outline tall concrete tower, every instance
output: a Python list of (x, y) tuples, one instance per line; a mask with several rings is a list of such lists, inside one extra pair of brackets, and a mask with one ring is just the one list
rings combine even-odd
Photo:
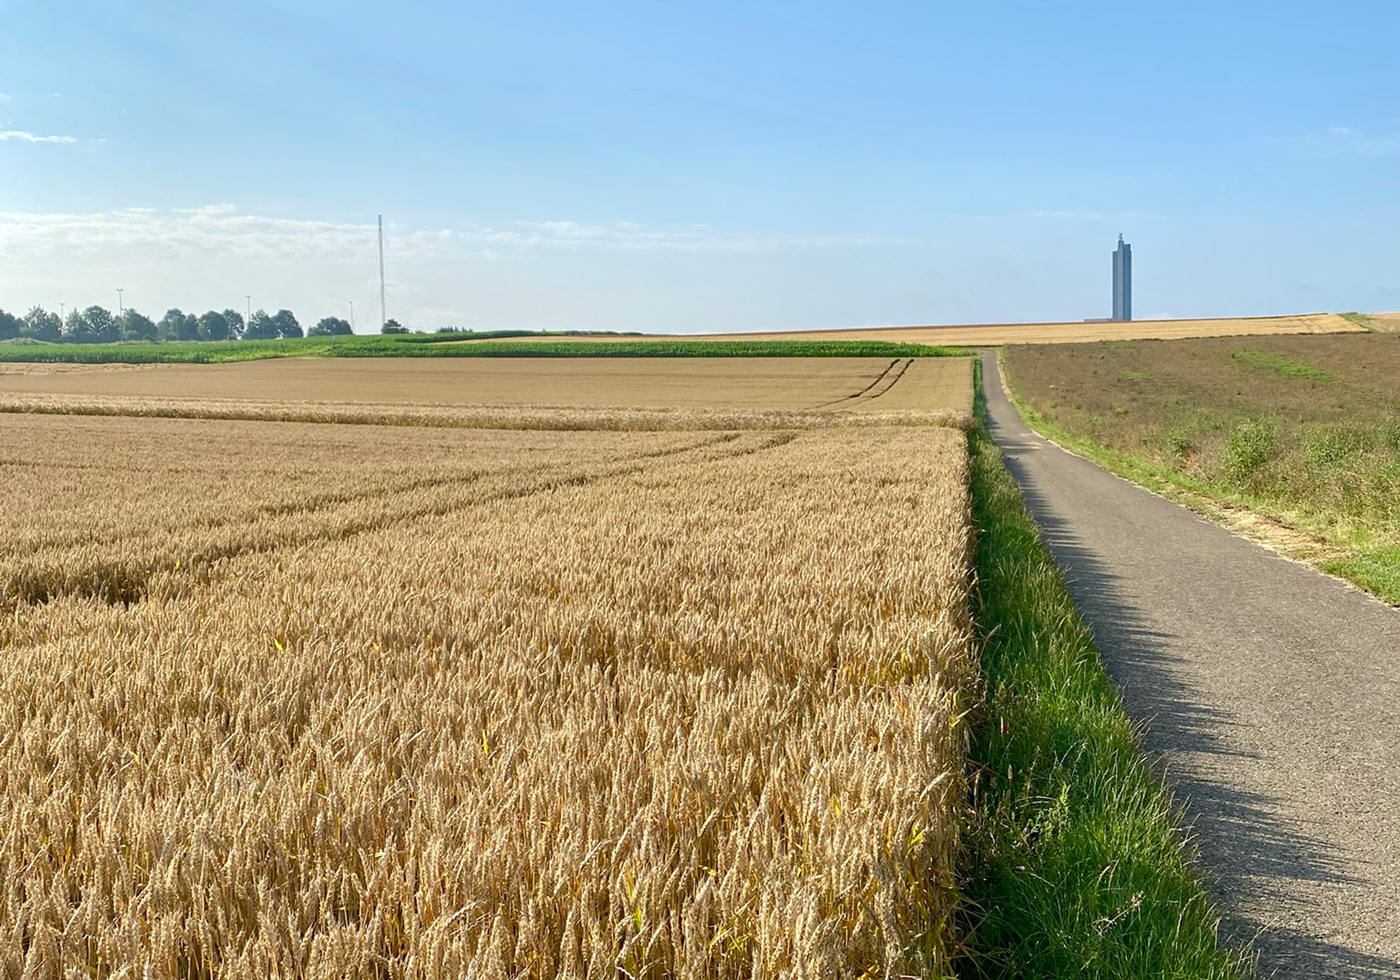
[(1113, 254), (1113, 307), (1111, 319), (1115, 321), (1132, 321), (1132, 265), (1131, 246), (1125, 243), (1120, 233), (1117, 247)]

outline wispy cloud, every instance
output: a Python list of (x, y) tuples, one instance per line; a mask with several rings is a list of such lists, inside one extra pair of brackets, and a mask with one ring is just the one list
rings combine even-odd
[[(73, 258), (136, 260), (164, 260), (223, 258), (251, 261), (302, 259), (359, 261), (375, 250), (375, 229), (372, 223), (333, 222), (242, 214), (234, 205), (222, 204), (189, 209), (162, 210), (138, 208), (83, 214), (0, 213), (0, 257), (31, 260), (62, 255)], [(407, 260), (470, 256), (508, 258), (557, 251), (717, 251), (758, 252), (912, 244), (913, 240), (854, 234), (762, 234), (728, 233), (705, 227), (653, 227), (633, 223), (585, 224), (566, 220), (438, 229), (388, 228), (388, 246), (396, 259)]]
[[(260, 261), (357, 258), (374, 251), (374, 225), (264, 217), (239, 213), (233, 205), (222, 204), (190, 209), (163, 210), (135, 208), (104, 212), (72, 214), (0, 213), (0, 255), (15, 259), (35, 259), (60, 255), (73, 258), (172, 261), (209, 258)], [(451, 236), (451, 232), (410, 232), (393, 236), (398, 257), (415, 257), (439, 253)]]
[(8, 102), (13, 101), (13, 97), (5, 93), (0, 93), (0, 102)]
[(0, 141), (9, 140), (15, 140), (32, 143), (74, 143), (78, 141), (75, 137), (58, 135), (38, 135), (31, 132), (20, 130), (2, 130), (0, 134)]
[(1028, 221), (1045, 222), (1094, 222), (1144, 220), (1156, 218), (1157, 213), (1145, 211), (1102, 211), (1075, 209), (1038, 209), (1024, 212), (1010, 212), (998, 214), (974, 214), (957, 216), (954, 220), (978, 223), (998, 223), (1005, 222), (1020, 223)]
[(1400, 132), (1387, 135), (1378, 135), (1355, 128), (1343, 126), (1334, 126), (1301, 138), (1299, 142), (1319, 149), (1329, 153), (1351, 155), (1374, 156), (1400, 153)]
[(913, 244), (911, 239), (859, 234), (762, 234), (727, 232), (704, 226), (658, 227), (625, 222), (605, 224), (586, 224), (569, 221), (518, 222), (501, 229), (485, 228), (467, 230), (461, 233), (464, 240), (527, 251), (541, 249), (624, 251), (731, 251), (748, 252), (822, 248), (842, 248)]
[(1145, 211), (1088, 211), (1066, 210), (1044, 210), (1042, 211), (1030, 211), (1028, 216), (1040, 221), (1125, 221), (1131, 218), (1139, 218), (1152, 217)]

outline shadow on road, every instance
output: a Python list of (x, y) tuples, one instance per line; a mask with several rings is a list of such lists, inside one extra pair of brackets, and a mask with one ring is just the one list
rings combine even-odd
[[(1077, 607), (1091, 630), (1103, 660), (1132, 718), (1142, 725), (1145, 747), (1185, 812), (1207, 881), (1224, 917), (1223, 931), (1230, 944), (1247, 947), (1256, 955), (1262, 976), (1396, 980), (1400, 975), (1396, 962), (1300, 934), (1283, 923), (1260, 922), (1231, 909), (1245, 899), (1273, 898), (1272, 906), (1289, 906), (1294, 882), (1302, 880), (1336, 884), (1354, 882), (1332, 846), (1284, 827), (1272, 815), (1279, 801), (1206, 779), (1169, 764), (1172, 757), (1194, 753), (1245, 758), (1220, 738), (1235, 723), (1228, 713), (1206, 706), (1204, 698), (1187, 684), (1171, 642), (1177, 637), (1155, 629), (1119, 586), (1119, 580), (1096, 552), (1084, 545), (1039, 489), (1024, 457), (1045, 450), (1025, 427), (1009, 425), (992, 415), (988, 427), (1071, 590)], [(996, 385), (996, 374), (987, 373), (991, 385)]]

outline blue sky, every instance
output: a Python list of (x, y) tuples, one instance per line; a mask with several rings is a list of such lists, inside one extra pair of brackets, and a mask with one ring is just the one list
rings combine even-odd
[(0, 1), (0, 308), (114, 303), (120, 286), (129, 304), (158, 315), (167, 307), (289, 306), (305, 321), (355, 308), (360, 329), (376, 327), (374, 214), (387, 216), (391, 315), (415, 326), (536, 327), (690, 331), (1049, 319), (1107, 315), (1109, 253), (1120, 230), (1133, 242), (1139, 317), (1400, 308), (1400, 62), (1400, 5), (1385, 3), (609, 3), (40, 2)]

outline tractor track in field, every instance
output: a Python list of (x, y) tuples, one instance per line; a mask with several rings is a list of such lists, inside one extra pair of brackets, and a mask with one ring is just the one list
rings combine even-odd
[(822, 409), (837, 405), (844, 405), (859, 399), (883, 380), (899, 363), (901, 359), (897, 358), (892, 360), (879, 375), (863, 388), (856, 392), (815, 406), (815, 409)]
[(1253, 948), (1263, 977), (1396, 980), (1400, 967), (1400, 612), (1346, 585), (1269, 551), (1052, 444), (1029, 430), (1005, 395), (992, 351), (981, 354), (988, 427), (1065, 577), (1129, 712), (1144, 728), (1145, 744), (1186, 812), (1208, 889), (1221, 905), (1228, 941)]
[[(856, 392), (816, 406), (816, 410), (837, 406), (848, 408), (868, 402), (888, 392), (904, 375), (913, 363), (914, 358), (896, 358), (890, 362), (881, 373), (863, 388)], [(877, 391), (873, 390), (883, 382), (888, 381), (888, 385)]]
[(914, 362), (913, 357), (905, 360), (903, 364), (897, 372), (890, 376), (887, 371), (888, 384), (864, 398), (862, 403), (867, 403), (886, 394), (895, 387), (908, 371)]
[[(658, 466), (693, 462), (685, 457), (710, 451), (709, 461), (717, 462), (755, 455), (781, 447), (798, 437), (795, 431), (777, 430), (766, 433), (725, 433), (680, 446), (623, 455), (591, 471), (540, 472), (518, 485), (489, 488), (479, 496), (458, 501), (414, 502), (402, 498), (425, 487), (467, 486), (501, 476), (519, 475), (510, 471), (473, 473), (419, 482), (411, 488), (391, 488), (353, 497), (348, 503), (379, 502), (387, 509), (351, 517), (330, 527), (286, 529), (266, 539), (235, 541), (204, 548), (188, 554), (171, 555), (129, 566), (117, 561), (102, 561), (66, 572), (49, 566), (22, 570), (0, 579), (0, 614), (21, 605), (40, 605), (62, 597), (97, 598), (114, 605), (131, 605), (146, 599), (150, 581), (162, 572), (181, 571), (194, 582), (212, 579), (223, 564), (245, 556), (347, 541), (362, 535), (550, 492), (628, 477)], [(346, 501), (335, 500), (297, 511), (302, 517), (342, 506)]]

